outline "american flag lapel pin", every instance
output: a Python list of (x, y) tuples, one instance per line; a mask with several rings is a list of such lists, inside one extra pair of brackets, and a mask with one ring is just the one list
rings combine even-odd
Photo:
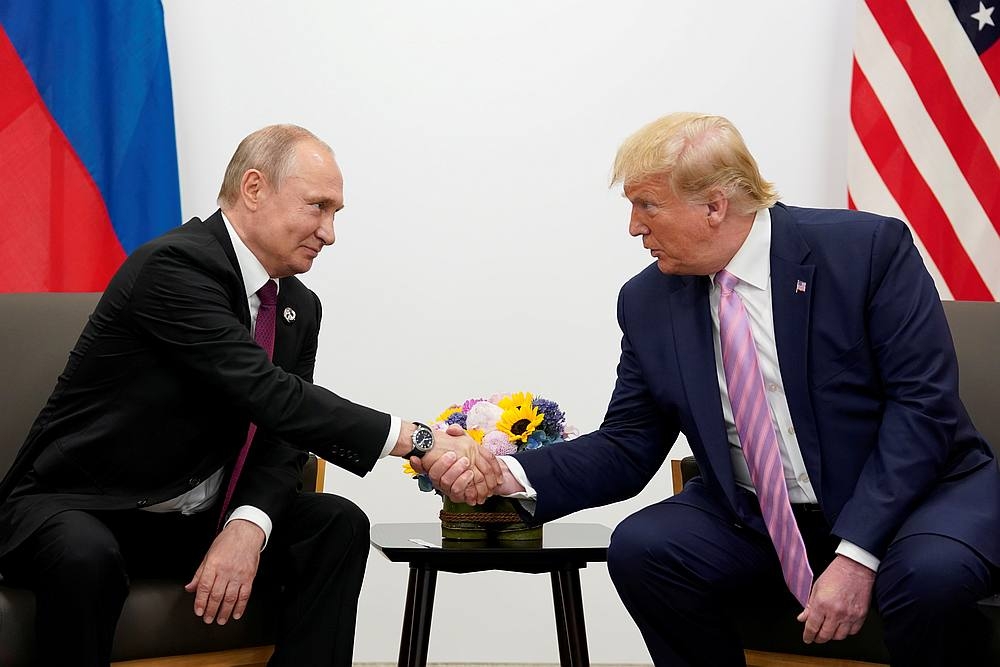
[(807, 285), (803, 280), (799, 280), (796, 282), (795, 293), (805, 293)]

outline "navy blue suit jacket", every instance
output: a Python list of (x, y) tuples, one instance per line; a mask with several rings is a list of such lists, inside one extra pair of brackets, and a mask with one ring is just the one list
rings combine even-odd
[[(995, 564), (1000, 562), (1000, 474), (989, 446), (973, 426), (958, 396), (957, 360), (939, 297), (905, 226), (901, 221), (860, 212), (793, 208), (779, 204), (772, 208), (771, 285), (775, 337), (784, 389), (805, 464), (832, 533), (882, 558), (892, 539), (917, 532), (948, 535), (970, 545)], [(684, 433), (702, 470), (702, 478), (676, 502), (695, 503), (710, 494), (731, 510), (732, 517), (764, 533), (754, 497), (735, 485), (716, 374), (707, 276), (665, 276), (652, 264), (621, 289), (617, 315), (623, 334), (616, 386), (601, 428), (570, 443), (517, 455), (538, 495), (535, 520), (547, 521), (581, 509), (629, 498), (643, 488), (660, 467), (679, 432)], [(807, 284), (804, 292), (795, 289), (799, 280)]]

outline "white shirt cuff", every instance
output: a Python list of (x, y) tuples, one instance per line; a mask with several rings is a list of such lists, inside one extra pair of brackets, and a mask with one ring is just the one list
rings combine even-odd
[(380, 459), (389, 455), (398, 439), (401, 429), (401, 419), (394, 415), (390, 415), (390, 424), (388, 434), (381, 453), (379, 457)]
[(261, 553), (266, 547), (272, 528), (272, 521), (266, 513), (255, 507), (247, 505), (243, 505), (235, 509), (230, 515), (225, 524), (226, 526), (233, 520), (240, 519), (248, 521), (258, 526), (264, 533), (265, 540), (261, 548)]
[(855, 561), (876, 573), (880, 564), (880, 560), (870, 553), (858, 546), (846, 540), (841, 540), (835, 551), (838, 555), (842, 555), (850, 559)]

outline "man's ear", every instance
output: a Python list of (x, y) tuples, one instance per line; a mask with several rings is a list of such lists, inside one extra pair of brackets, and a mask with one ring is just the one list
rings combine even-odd
[(717, 228), (727, 216), (729, 201), (722, 191), (717, 189), (710, 192), (710, 200), (706, 203), (707, 209), (707, 218), (710, 225)]
[(240, 191), (241, 199), (247, 208), (255, 211), (258, 207), (262, 190), (266, 187), (266, 183), (261, 172), (255, 169), (249, 169), (243, 175), (240, 186)]

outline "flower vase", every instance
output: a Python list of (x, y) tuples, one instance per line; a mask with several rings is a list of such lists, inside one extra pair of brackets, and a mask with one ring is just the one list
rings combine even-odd
[(522, 519), (515, 507), (515, 501), (503, 497), (491, 496), (481, 505), (472, 505), (454, 502), (445, 496), (443, 500), (443, 508), (440, 514), (443, 540), (516, 542), (514, 543), (540, 542), (542, 538), (542, 526), (528, 526)]

